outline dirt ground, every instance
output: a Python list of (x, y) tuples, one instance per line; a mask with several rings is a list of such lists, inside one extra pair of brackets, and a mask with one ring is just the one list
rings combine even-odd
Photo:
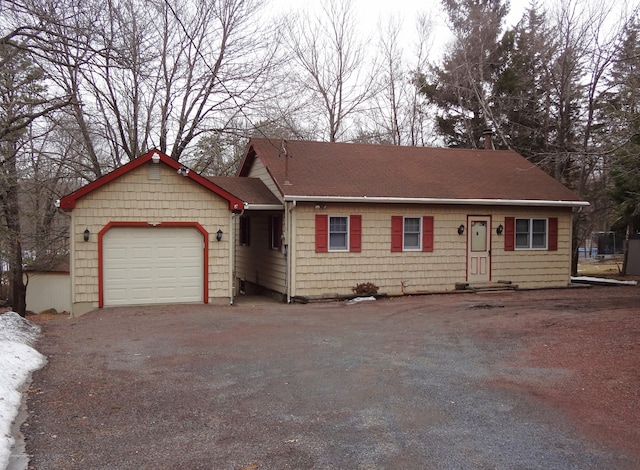
[(110, 468), (227, 468), (231, 469), (338, 468), (640, 468), (640, 287), (594, 287), (551, 290), (422, 296), (381, 300), (349, 306), (342, 302), (287, 306), (253, 298), (240, 299), (236, 307), (184, 306), (104, 309), (73, 320), (59, 315), (29, 317), (44, 328), (38, 347), (50, 360), (34, 377), (28, 396), (29, 417), (22, 428), (33, 469)]

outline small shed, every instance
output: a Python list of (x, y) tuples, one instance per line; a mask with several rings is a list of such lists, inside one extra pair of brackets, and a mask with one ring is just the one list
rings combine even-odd
[(37, 313), (45, 310), (54, 309), (58, 312), (71, 312), (72, 308), (71, 303), (71, 280), (69, 266), (69, 257), (68, 256), (48, 262), (36, 262), (26, 267), (24, 271), (25, 282), (27, 283), (26, 302), (27, 310)]
[(625, 261), (625, 275), (640, 276), (640, 234), (637, 233), (630, 236), (628, 241), (626, 258)]

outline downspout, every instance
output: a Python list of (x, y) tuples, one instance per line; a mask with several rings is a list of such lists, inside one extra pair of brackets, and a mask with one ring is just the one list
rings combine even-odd
[(230, 305), (234, 305), (234, 291), (236, 276), (236, 254), (235, 217), (244, 215), (245, 209), (243, 208), (242, 212), (237, 213), (231, 212), (230, 221), (230, 236), (229, 234), (230, 242), (230, 260), (229, 271), (230, 275), (229, 282), (229, 291)]
[(287, 244), (286, 275), (286, 281), (287, 303), (291, 303), (292, 299), (292, 280), (293, 258), (292, 253), (294, 250), (293, 225), (292, 220), (292, 212), (298, 202), (294, 200), (289, 203), (285, 203), (286, 210), (285, 211), (286, 239)]

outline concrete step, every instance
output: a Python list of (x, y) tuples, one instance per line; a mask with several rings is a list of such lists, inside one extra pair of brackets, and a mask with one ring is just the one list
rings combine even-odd
[(498, 282), (480, 283), (456, 283), (456, 290), (465, 290), (477, 292), (496, 291), (504, 291), (517, 290), (518, 286), (514, 284), (509, 281), (496, 281)]

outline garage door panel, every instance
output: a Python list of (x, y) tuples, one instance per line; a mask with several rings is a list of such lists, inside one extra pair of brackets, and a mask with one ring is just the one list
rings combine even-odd
[(203, 274), (204, 270), (202, 234), (194, 228), (180, 227), (114, 227), (103, 235), (103, 283), (104, 305), (122, 305), (195, 302), (203, 302)]

